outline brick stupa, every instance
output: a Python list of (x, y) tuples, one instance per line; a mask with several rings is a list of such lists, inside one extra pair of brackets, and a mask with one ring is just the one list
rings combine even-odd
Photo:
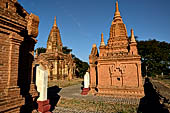
[(55, 17), (53, 26), (48, 37), (47, 44), (46, 52), (44, 53), (40, 53), (40, 55), (36, 52), (34, 64), (40, 64), (44, 66), (44, 68), (48, 70), (48, 76), (49, 80), (48, 82), (59, 80), (72, 80), (75, 75), (75, 71), (76, 67), (73, 59), (71, 53), (67, 54), (64, 53), (62, 49), (63, 47), (62, 41), (61, 38), (59, 29), (56, 23), (56, 17)]
[(110, 30), (110, 36), (106, 46), (104, 42), (103, 32), (101, 35), (101, 41), (99, 49), (100, 51), (98, 55), (98, 50), (95, 44), (93, 45), (91, 53), (89, 57), (90, 69), (90, 91), (92, 94), (105, 95), (109, 95), (117, 97), (117, 96), (124, 97), (142, 97), (144, 94), (141, 72), (141, 63), (140, 56), (138, 53), (136, 40), (135, 39), (133, 30), (131, 30), (131, 35), (130, 40), (128, 37), (126, 27), (121, 18), (118, 6), (118, 2), (116, 0), (116, 8), (113, 21)]

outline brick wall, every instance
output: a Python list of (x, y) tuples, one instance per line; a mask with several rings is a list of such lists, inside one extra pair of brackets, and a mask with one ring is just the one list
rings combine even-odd
[(36, 42), (36, 38), (38, 34), (38, 27), (39, 19), (36, 15), (27, 13), (25, 9), (15, 0), (1, 0), (0, 3), (0, 112), (11, 113), (20, 113), (18, 112), (29, 113), (33, 109), (33, 105), (34, 99), (36, 95), (35, 85), (33, 80), (32, 67), (33, 58), (34, 46)]

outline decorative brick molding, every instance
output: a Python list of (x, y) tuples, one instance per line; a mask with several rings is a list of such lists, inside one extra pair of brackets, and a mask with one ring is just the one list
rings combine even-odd
[(101, 41), (99, 49), (100, 50), (99, 55), (96, 45), (94, 43), (91, 52), (89, 56), (90, 70), (90, 91), (89, 93), (100, 95), (108, 95), (124, 97), (134, 97), (139, 98), (143, 96), (144, 96), (144, 92), (141, 73), (141, 63), (140, 58), (141, 58), (138, 54), (137, 48), (137, 44), (135, 39), (133, 30), (131, 30), (131, 38), (129, 39), (127, 35), (127, 32), (125, 24), (124, 24), (118, 8), (118, 1), (116, 1), (116, 8), (113, 21), (110, 30), (110, 36), (108, 41), (106, 45), (105, 46), (103, 32), (101, 35)]

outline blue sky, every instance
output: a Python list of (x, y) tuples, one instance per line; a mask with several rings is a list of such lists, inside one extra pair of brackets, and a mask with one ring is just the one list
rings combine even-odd
[[(104, 39), (106, 44), (109, 37), (109, 33), (112, 20), (114, 15), (115, 7), (115, 0), (17, 0), (29, 13), (33, 13), (40, 17), (39, 34), (37, 38), (38, 42), (35, 48), (40, 47), (46, 47), (46, 44), (50, 30), (51, 30), (55, 15), (57, 18), (57, 24), (60, 30), (61, 36), (62, 41), (64, 46), (68, 46), (69, 48), (73, 49), (72, 53), (76, 55), (79, 58), (83, 60), (88, 62), (89, 55), (91, 51), (92, 46), (95, 42), (99, 47), (100, 41), (100, 36), (103, 31), (104, 35)], [(165, 41), (170, 43), (170, 0), (119, 0), (119, 9), (122, 17), (127, 29), (129, 36), (130, 34), (130, 29), (133, 28), (136, 36), (138, 36), (138, 39), (141, 40), (155, 39), (161, 41)]]

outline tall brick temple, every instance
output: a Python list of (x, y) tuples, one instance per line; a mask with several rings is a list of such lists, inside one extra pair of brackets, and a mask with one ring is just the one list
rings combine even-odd
[(103, 34), (102, 32), (101, 37), (101, 41), (99, 49), (100, 51), (98, 54), (98, 50), (95, 44), (93, 45), (91, 53), (89, 57), (90, 69), (90, 91), (92, 94), (105, 95), (111, 95), (117, 97), (142, 97), (144, 94), (141, 72), (141, 63), (140, 56), (138, 53), (136, 40), (135, 39), (133, 30), (131, 30), (131, 35), (130, 40), (128, 37), (126, 27), (124, 23), (120, 14), (118, 6), (118, 2), (116, 0), (116, 7), (113, 21), (112, 22), (110, 30), (110, 36), (106, 45), (105, 46)]
[(46, 52), (44, 53), (40, 53), (40, 55), (36, 54), (35, 60), (34, 64), (41, 64), (45, 67), (44, 68), (48, 70), (48, 74), (49, 82), (52, 81), (60, 80), (64, 80), (66, 79), (71, 80), (75, 74), (75, 69), (76, 67), (71, 54), (67, 54), (63, 53), (63, 49), (62, 51), (63, 45), (61, 39), (60, 32), (58, 27), (56, 23), (56, 17), (55, 17), (53, 26), (48, 37), (47, 44)]
[(17, 1), (18, 0), (0, 0), (0, 112), (3, 113), (20, 113), (18, 112), (25, 113), (30, 113), (33, 108), (33, 104), (35, 97), (39, 95), (38, 94), (35, 89), (34, 79), (33, 74), (32, 65), (34, 58), (34, 45), (37, 43), (36, 38), (38, 34), (39, 17), (33, 14), (29, 14)]

